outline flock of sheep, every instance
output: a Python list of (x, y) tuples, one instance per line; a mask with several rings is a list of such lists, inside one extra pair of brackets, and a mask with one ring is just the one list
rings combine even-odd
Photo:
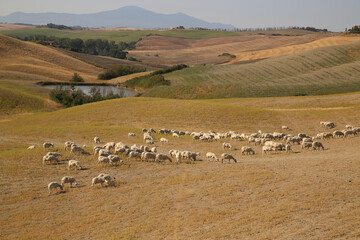
[[(236, 140), (241, 141), (248, 141), (249, 145), (262, 146), (262, 153), (267, 154), (274, 152), (284, 151), (289, 154), (292, 149), (292, 145), (296, 144), (300, 145), (302, 149), (324, 150), (324, 145), (318, 140), (324, 140), (343, 137), (356, 136), (360, 131), (359, 127), (355, 128), (346, 124), (346, 129), (332, 132), (324, 132), (320, 133), (315, 136), (309, 136), (305, 133), (301, 133), (294, 135), (276, 132), (272, 133), (264, 133), (260, 131), (247, 135), (232, 131), (224, 133), (218, 133), (214, 131), (209, 131), (208, 133), (198, 132), (190, 132), (167, 129), (159, 129), (158, 134), (170, 134), (175, 138), (179, 138), (182, 136), (191, 136), (193, 141), (206, 142), (220, 141), (222, 139)], [(109, 142), (101, 146), (95, 146), (93, 149), (93, 156), (97, 156), (98, 164), (102, 166), (116, 166), (124, 163), (120, 156), (125, 157), (130, 161), (133, 159), (138, 160), (158, 163), (167, 161), (179, 164), (184, 160), (191, 161), (196, 161), (200, 154), (195, 152), (175, 150), (169, 150), (168, 154), (158, 153), (158, 147), (155, 146), (155, 140), (152, 134), (157, 132), (153, 129), (143, 129), (143, 139), (146, 144), (139, 146), (135, 144), (130, 147), (121, 142)], [(115, 180), (110, 175), (102, 173), (92, 179), (92, 186), (99, 184), (103, 187), (105, 183), (108, 186), (115, 186)], [(71, 188), (73, 184), (78, 185), (74, 177), (66, 176), (61, 179), (61, 184), (57, 182), (52, 182), (48, 185), (49, 195), (52, 189), (63, 190), (64, 184), (69, 183)], [(222, 162), (238, 162), (236, 158), (228, 153), (223, 153), (219, 159), (215, 153), (207, 152), (206, 157), (209, 161)], [(73, 142), (67, 141), (64, 146), (64, 150), (77, 155), (83, 154), (92, 155), (83, 148), (78, 146)], [(48, 152), (43, 158), (43, 164), (60, 162), (58, 158), (63, 154), (56, 152)], [(78, 160), (69, 160), (67, 165), (68, 169), (82, 170), (83, 168)], [(255, 155), (254, 149), (249, 146), (243, 146), (241, 149), (241, 155)], [(328, 129), (334, 128), (335, 124), (331, 122), (320, 122), (321, 126)], [(234, 150), (233, 146), (228, 142), (223, 142), (222, 145), (223, 150)], [(42, 145), (45, 151), (54, 146), (53, 143), (46, 142)], [(159, 142), (163, 144), (169, 143), (168, 139), (162, 137)], [(95, 145), (100, 143), (100, 137), (94, 137)], [(128, 133), (128, 138), (136, 137), (136, 133)], [(291, 129), (286, 126), (282, 126), (283, 130), (290, 131)], [(29, 149), (33, 149), (32, 145)]]

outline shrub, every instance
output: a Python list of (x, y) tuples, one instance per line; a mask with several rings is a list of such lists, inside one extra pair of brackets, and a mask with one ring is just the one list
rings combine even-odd
[(78, 74), (76, 73), (75, 72), (73, 76), (70, 80), (70, 82), (74, 83), (83, 82), (84, 82), (83, 78)]
[(139, 77), (126, 81), (126, 84), (131, 87), (132, 87), (151, 88), (156, 86), (169, 85), (169, 82), (161, 75), (150, 76), (152, 75), (147, 75), (145, 76)]
[(98, 75), (98, 79), (102, 80), (106, 80), (111, 79), (122, 76), (129, 75), (135, 73), (142, 72), (146, 71), (146, 68), (137, 67), (133, 66), (129, 66), (117, 65), (107, 70), (103, 73)]

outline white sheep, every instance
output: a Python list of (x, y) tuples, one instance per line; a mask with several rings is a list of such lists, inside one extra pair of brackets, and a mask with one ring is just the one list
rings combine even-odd
[(169, 143), (169, 140), (165, 138), (161, 138), (160, 141), (162, 143)]
[(108, 156), (110, 163), (109, 161), (110, 165), (114, 166), (114, 164), (118, 164), (116, 165), (123, 163), (123, 162), (119, 156), (115, 155), (110, 155)]
[(303, 142), (301, 145), (301, 149), (307, 148), (308, 149), (312, 147), (312, 143), (310, 142)]
[(63, 155), (61, 153), (53, 152), (49, 152), (45, 155), (51, 156), (50, 155), (57, 157), (59, 157)]
[(85, 154), (86, 152), (84, 149), (78, 146), (74, 145), (72, 145), (70, 152), (70, 153), (79, 154)]
[(215, 161), (218, 162), (219, 160), (216, 155), (215, 153), (207, 152), (206, 155), (207, 159), (211, 161)]
[(103, 165), (110, 164), (110, 160), (109, 157), (101, 156), (99, 156), (98, 159), (98, 163), (99, 165)]
[(224, 142), (223, 145), (222, 144), (224, 150), (227, 149), (233, 150), (232, 149), (232, 145), (230, 143)]
[(180, 138), (179, 134), (175, 133), (174, 132), (172, 136), (175, 138)]
[(142, 160), (149, 162), (151, 160), (155, 161), (156, 159), (156, 155), (155, 153), (145, 152), (141, 157)]
[(324, 149), (324, 147), (322, 143), (320, 142), (314, 142), (313, 141), (312, 146), (314, 150), (317, 150), (315, 149), (320, 150), (321, 147), (323, 151)]
[(156, 153), (157, 153), (157, 147), (154, 147), (150, 149), (151, 152)]
[(247, 146), (243, 146), (241, 150), (241, 153), (243, 156), (246, 152), (247, 155), (252, 154), (253, 154), (254, 156), (255, 152), (252, 148)]
[(63, 185), (63, 186), (67, 183), (71, 184), (70, 185), (70, 188), (72, 188), (72, 184), (79, 185), (74, 177), (66, 176), (64, 176), (61, 181), (61, 185)]
[(262, 148), (262, 153), (265, 153), (267, 156), (267, 153), (272, 151), (276, 151), (277, 150), (273, 147), (269, 145), (264, 145)]
[(44, 150), (45, 152), (47, 148), (54, 147), (54, 144), (50, 142), (47, 142), (43, 143), (43, 145)]
[(74, 145), (76, 145), (74, 142), (68, 141), (66, 143), (65, 141), (64, 148), (65, 151), (71, 150), (71, 147)]
[(59, 161), (56, 156), (52, 155), (46, 155), (44, 156), (43, 157), (43, 164), (44, 166), (47, 162), (51, 163), (55, 161), (57, 164)]
[(26, 149), (31, 150), (37, 148), (33, 145), (31, 146), (30, 146)]
[(291, 145), (287, 144), (285, 147), (286, 153), (290, 153), (291, 150), (292, 152)]
[(136, 134), (134, 133), (128, 133), (128, 138), (131, 137), (136, 137)]
[(228, 160), (229, 164), (232, 159), (236, 164), (237, 162), (237, 161), (231, 154), (223, 153), (221, 156), (222, 163), (224, 163), (225, 160)]
[(285, 130), (291, 131), (291, 129), (287, 126), (283, 125), (285, 126), (282, 126), (282, 129)]
[(135, 160), (137, 160), (141, 158), (141, 153), (140, 153), (136, 151), (131, 151), (131, 153), (130, 151), (128, 155), (128, 159), (130, 162), (131, 158), (135, 158)]
[(172, 161), (172, 160), (168, 155), (164, 154), (157, 154), (155, 160), (155, 162), (157, 162), (169, 160), (171, 163)]
[(83, 169), (79, 162), (80, 161), (74, 160), (69, 160), (68, 165), (68, 170), (72, 169), (73, 168), (78, 169), (76, 170), (81, 170)]
[(94, 140), (95, 144), (100, 143), (100, 137), (94, 137)]
[(111, 152), (105, 149), (100, 149), (98, 153), (100, 158), (100, 156), (105, 156), (106, 157), (112, 154), (111, 153)]
[(51, 190), (54, 189), (56, 189), (56, 194), (58, 194), (58, 189), (59, 187), (62, 192), (63, 188), (63, 185), (60, 184), (56, 182), (52, 182), (48, 184), (48, 187), (49, 195), (51, 194)]
[(93, 187), (97, 184), (101, 184), (101, 187), (103, 187), (103, 185), (106, 180), (102, 177), (95, 177), (92, 179), (92, 183), (91, 186)]
[(110, 142), (106, 143), (103, 147), (105, 147), (103, 148), (109, 151), (111, 151), (111, 149), (115, 149), (115, 147), (116, 143), (114, 142)]

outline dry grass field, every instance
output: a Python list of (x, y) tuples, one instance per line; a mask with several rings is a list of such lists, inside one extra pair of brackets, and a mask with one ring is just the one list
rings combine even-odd
[[(267, 50), (276, 49), (282, 47), (287, 46), (291, 49), (293, 47), (325, 38), (326, 39), (334, 35), (329, 33), (320, 33), (306, 34), (299, 30), (296, 35), (291, 35), (292, 32), (287, 32), (277, 33), (281, 36), (273, 36), (269, 34), (259, 35), (249, 33), (236, 36), (232, 36), (200, 39), (155, 35), (147, 37), (138, 42), (135, 50), (130, 51), (130, 54), (141, 60), (145, 63), (148, 62), (171, 65), (180, 64), (196, 65), (197, 66), (205, 64), (217, 64), (235, 61), (228, 57), (218, 57), (224, 53), (228, 53), (237, 55), (237, 57), (255, 52), (259, 52)], [(272, 57), (268, 53), (266, 57)], [(253, 57), (251, 60), (255, 60)]]
[[(217, 57), (218, 51), (239, 54), (236, 61), (250, 53), (258, 54), (256, 59), (271, 55), (269, 59), (253, 63), (191, 68), (165, 75), (173, 86), (156, 89), (147, 93), (182, 98), (220, 98), (224, 99), (184, 100), (146, 97), (115, 99), (64, 109), (47, 98), (49, 91), (33, 84), (38, 81), (68, 81), (75, 71), (88, 82), (97, 82), (96, 77), (105, 65), (114, 63), (113, 59), (88, 58), (78, 55), (72, 57), (62, 52), (32, 43), (19, 41), (0, 34), (0, 239), (265, 239), (360, 239), (360, 135), (341, 139), (321, 140), (326, 150), (302, 150), (299, 145), (293, 145), (291, 153), (279, 152), (267, 155), (261, 154), (261, 147), (252, 145), (256, 155), (241, 155), (241, 147), (250, 145), (247, 141), (223, 140), (219, 142), (193, 142), (191, 136), (183, 136), (178, 139), (168, 135), (153, 134), (159, 153), (168, 153), (170, 149), (185, 150), (202, 153), (197, 161), (178, 164), (168, 162), (159, 164), (129, 160), (123, 155), (124, 164), (119, 166), (100, 166), (92, 155), (76, 155), (64, 151), (64, 141), (73, 141), (92, 153), (93, 137), (100, 136), (102, 145), (109, 141), (143, 145), (141, 128), (166, 128), (188, 131), (209, 131), (226, 132), (230, 130), (248, 134), (256, 132), (281, 132), (294, 135), (304, 133), (313, 136), (320, 132), (344, 129), (347, 123), (360, 128), (360, 92), (321, 96), (253, 98), (228, 98), (241, 91), (250, 95), (263, 88), (263, 94), (285, 93), (292, 95), (306, 90), (313, 94), (322, 86), (327, 90), (323, 93), (356, 91), (359, 83), (359, 42), (348, 38), (330, 37), (326, 35), (289, 33), (290, 36), (253, 35), (229, 36), (225, 38), (194, 39), (194, 32), (187, 32), (188, 39), (179, 40), (170, 34), (181, 34), (169, 31), (168, 45), (158, 36), (146, 37), (137, 51), (149, 56), (141, 64), (154, 58), (164, 60), (166, 55), (152, 56), (158, 48), (170, 55), (178, 51), (174, 58), (185, 59), (189, 51), (200, 55), (198, 63), (209, 61), (208, 53)], [(58, 194), (48, 194), (47, 184), (68, 175), (75, 177), (80, 185), (74, 188), (67, 186)], [(42, 165), (42, 158), (45, 153), (42, 147), (43, 142), (54, 142), (54, 151), (62, 153), (59, 164)], [(116, 178), (116, 187), (91, 187), (91, 179), (101, 173), (107, 173)], [(233, 154), (239, 163), (208, 162), (205, 156), (207, 152), (214, 152), (218, 157), (225, 152)], [(74, 158), (82, 164), (83, 170), (67, 170), (67, 161)], [(319, 121), (334, 121), (336, 129), (328, 130), (321, 127)], [(221, 144), (225, 141), (230, 142), (235, 149), (223, 151)], [(167, 144), (158, 142), (162, 136), (170, 140)], [(292, 131), (281, 130), (282, 125), (288, 125)], [(128, 138), (128, 132), (137, 133), (136, 137)], [(155, 49), (150, 49), (151, 41), (158, 44)], [(167, 56), (165, 64), (176, 61)], [(127, 76), (112, 81), (125, 81)], [(26, 149), (31, 145), (37, 146), (32, 150)], [(225, 57), (219, 63), (231, 60)], [(295, 53), (287, 56), (278, 55)]]
[(0, 35), (0, 79), (7, 80), (43, 81), (69, 81), (74, 73), (75, 72), (79, 73), (86, 81), (93, 82), (97, 80), (97, 75), (104, 70), (102, 69), (68, 56), (54, 49), (34, 43), (17, 40), (6, 36)]
[[(240, 162), (224, 164), (206, 161), (205, 154), (210, 151), (219, 155), (224, 152), (219, 142), (207, 143), (192, 142), (190, 137), (173, 138), (169, 135), (165, 136), (171, 142), (163, 145), (157, 142), (159, 152), (166, 153), (171, 149), (188, 150), (202, 153), (199, 161), (177, 165), (170, 163), (159, 164), (124, 160), (126, 164), (118, 167), (100, 167), (92, 156), (75, 156), (63, 151), (63, 142), (70, 140), (82, 145), (86, 143), (89, 152), (94, 144), (92, 138), (99, 135), (103, 143), (111, 141), (142, 145), (141, 128), (169, 128), (191, 131), (214, 131), (222, 132), (233, 130), (249, 134), (260, 129), (264, 132), (282, 131), (280, 126), (287, 125), (293, 130), (285, 133), (294, 134), (302, 132), (312, 135), (324, 131), (319, 125), (319, 121), (335, 121), (337, 129), (343, 129), (345, 124), (360, 125), (360, 93), (328, 96), (241, 99), (203, 100), (178, 100), (147, 98), (132, 98), (113, 100), (80, 106), (49, 113), (39, 113), (12, 120), (0, 122), (0, 206), (1, 212), (0, 239), (207, 239), (360, 239), (359, 223), (360, 219), (360, 136), (324, 141), (325, 151), (301, 150), (298, 145), (293, 146), (293, 153), (278, 153), (267, 156), (261, 154), (260, 147), (254, 147), (256, 154), (252, 156), (242, 156), (239, 149), (248, 143), (244, 141), (230, 141), (237, 150), (230, 151)], [(52, 181), (60, 181), (64, 175), (74, 175), (80, 184), (76, 189), (67, 187), (58, 195), (48, 195), (47, 184)], [(55, 142), (55, 150), (63, 153), (60, 164), (43, 166), (41, 162), (44, 151), (40, 145), (46, 141)], [(91, 179), (102, 172), (108, 173), (116, 177), (117, 187), (91, 188)], [(67, 170), (66, 164), (69, 159), (78, 159), (86, 170)], [(128, 132), (135, 132), (138, 136), (130, 139), (126, 136)], [(28, 145), (37, 145), (36, 150), (27, 150)], [(155, 134), (156, 142), (163, 135)]]

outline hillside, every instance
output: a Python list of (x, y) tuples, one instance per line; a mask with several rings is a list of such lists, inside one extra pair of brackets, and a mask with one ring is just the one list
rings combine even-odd
[[(291, 48), (298, 45), (313, 42), (317, 40), (327, 38), (334, 35), (330, 33), (312, 33), (307, 31), (295, 30), (285, 30), (281, 31), (264, 31), (262, 34), (249, 32), (238, 32), (238, 36), (228, 36), (213, 38), (185, 38), (174, 36), (169, 36), (157, 35), (145, 37), (137, 43), (135, 50), (130, 50), (130, 54), (141, 60), (145, 63), (149, 62), (154, 63), (171, 65), (184, 64), (199, 66), (205, 64), (218, 64), (228, 62), (238, 61), (243, 54), (252, 54), (252, 52), (276, 49), (282, 47), (287, 46)], [(235, 54), (239, 56), (234, 60), (229, 57), (218, 57), (224, 53)]]
[[(207, 161), (205, 155), (209, 150), (219, 156), (223, 151), (220, 142), (193, 142), (190, 137), (173, 138), (169, 135), (154, 134), (159, 153), (166, 153), (171, 149), (187, 150), (201, 153), (198, 161), (185, 164), (142, 162), (128, 159), (121, 155), (126, 164), (121, 166), (100, 166), (92, 155), (79, 156), (63, 151), (64, 142), (70, 140), (80, 145), (87, 144), (86, 151), (92, 151), (94, 135), (102, 139), (101, 145), (109, 141), (122, 142), (128, 144), (143, 144), (141, 128), (169, 128), (187, 131), (214, 131), (222, 132), (232, 130), (248, 134), (260, 130), (264, 132), (282, 131), (281, 126), (285, 124), (294, 129), (287, 134), (303, 132), (312, 135), (325, 130), (318, 125), (320, 121), (334, 121), (339, 129), (343, 129), (346, 124), (359, 125), (360, 113), (360, 93), (331, 96), (243, 99), (199, 100), (177, 100), (146, 98), (133, 98), (113, 100), (47, 113), (38, 114), (0, 123), (1, 134), (0, 139), (0, 207), (2, 214), (0, 230), (3, 239), (57, 239), (61, 238), (82, 239), (177, 239), (355, 239), (360, 237), (357, 224), (360, 220), (360, 167), (359, 136), (342, 139), (321, 140), (325, 147), (325, 151), (301, 150), (299, 145), (293, 145), (293, 153), (280, 152), (269, 155), (261, 155), (261, 147), (252, 145), (256, 155), (241, 155), (241, 147), (250, 144), (246, 141), (227, 140), (237, 149), (230, 152), (240, 162), (228, 164)], [(63, 193), (48, 195), (47, 184), (68, 175), (74, 176), (80, 185), (71, 189), (67, 184)], [(56, 148), (50, 150), (62, 153), (59, 164), (42, 165), (43, 148), (41, 144), (46, 141), (54, 142)], [(116, 178), (117, 187), (91, 187), (91, 179), (103, 171)], [(80, 171), (66, 169), (68, 159), (78, 159), (85, 169)], [(171, 141), (167, 144), (157, 143), (162, 136)], [(127, 138), (127, 132), (134, 132), (139, 136), (132, 138)], [(35, 150), (27, 150), (28, 145), (36, 145)]]
[(14, 79), (18, 80), (37, 81), (68, 81), (75, 72), (79, 73), (86, 81), (92, 82), (96, 81), (97, 75), (99, 73), (103, 70), (59, 52), (57, 50), (34, 43), (17, 40), (6, 36), (0, 35), (0, 79), (6, 80), (10, 80)]
[(235, 64), (223, 66), (206, 66), (186, 69), (166, 75), (166, 79), (171, 80), (171, 86), (155, 88), (146, 94), (146, 96), (168, 97), (179, 98), (211, 98), (234, 97), (252, 97), (306, 95), (339, 93), (356, 91), (360, 90), (359, 78), (360, 64), (360, 40), (356, 42), (344, 45), (318, 48), (291, 55), (275, 57), (253, 63), (241, 64)]

